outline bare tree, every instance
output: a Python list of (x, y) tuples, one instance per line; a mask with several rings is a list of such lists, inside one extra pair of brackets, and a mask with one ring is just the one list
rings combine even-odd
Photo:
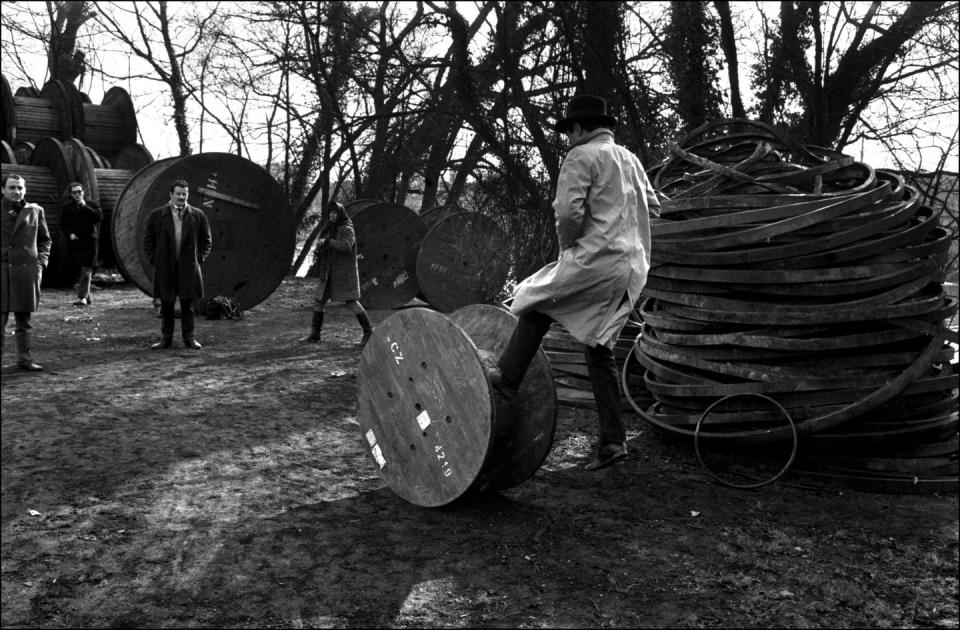
[(126, 47), (136, 56), (148, 64), (153, 73), (146, 78), (163, 83), (169, 91), (172, 104), (172, 117), (179, 144), (180, 155), (184, 156), (193, 153), (187, 112), (190, 95), (196, 88), (188, 83), (185, 68), (194, 62), (192, 55), (209, 34), (207, 24), (217, 16), (217, 7), (212, 9), (193, 23), (176, 19), (169, 11), (170, 3), (165, 0), (143, 2), (94, 2), (98, 12), (96, 19), (106, 34)]

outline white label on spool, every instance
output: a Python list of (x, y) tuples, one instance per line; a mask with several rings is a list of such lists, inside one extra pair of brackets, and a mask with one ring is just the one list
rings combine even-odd
[(386, 463), (379, 445), (374, 445), (371, 450), (371, 452), (378, 464), (380, 469), (384, 467)]
[(376, 439), (375, 435), (372, 430), (373, 429), (371, 429), (367, 431), (365, 435), (368, 442), (371, 447), (375, 445), (376, 443)]
[(409, 276), (405, 271), (396, 277), (393, 283), (393, 287), (395, 288), (401, 285), (407, 281)]
[(417, 421), (419, 425), (421, 430), (427, 429), (425, 428), (430, 425), (431, 421), (428, 412), (424, 409), (417, 417)]

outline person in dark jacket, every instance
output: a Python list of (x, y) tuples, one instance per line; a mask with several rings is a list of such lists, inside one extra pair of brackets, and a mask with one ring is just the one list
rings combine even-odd
[(353, 223), (347, 214), (343, 205), (332, 200), (327, 207), (328, 220), (319, 235), (318, 245), (320, 268), (319, 281), (314, 300), (313, 314), (310, 333), (299, 340), (303, 342), (316, 342), (320, 340), (324, 318), (325, 306), (328, 301), (343, 302), (350, 311), (354, 313), (362, 328), (363, 334), (357, 345), (364, 346), (372, 334), (372, 326), (367, 314), (359, 301), (360, 295), (356, 241)]
[(27, 371), (41, 371), (42, 367), (33, 361), (30, 348), (31, 313), (37, 310), (39, 305), (42, 274), (48, 263), (52, 242), (45, 219), (44, 209), (40, 206), (25, 201), (26, 183), (23, 177), (13, 172), (3, 177), (3, 198), (0, 204), (0, 309), (0, 322), (2, 329), (0, 336), (0, 358), (10, 311), (15, 314), (15, 332), (18, 368)]
[(186, 348), (201, 349), (201, 344), (194, 338), (194, 315), (191, 307), (194, 300), (203, 297), (204, 293), (201, 266), (212, 249), (212, 238), (208, 220), (202, 210), (187, 204), (189, 185), (185, 180), (176, 180), (171, 185), (169, 203), (153, 210), (148, 217), (144, 237), (143, 246), (149, 262), (154, 267), (153, 292), (161, 301), (161, 340), (151, 345), (152, 349), (171, 348), (174, 326), (176, 298), (180, 297), (182, 338)]
[(82, 183), (74, 181), (69, 185), (70, 200), (63, 204), (61, 211), (61, 227), (67, 241), (72, 262), (79, 270), (79, 279), (77, 287), (77, 300), (73, 304), (77, 306), (87, 306), (91, 304), (90, 294), (93, 271), (98, 264), (98, 245), (103, 212), (95, 202), (85, 200)]

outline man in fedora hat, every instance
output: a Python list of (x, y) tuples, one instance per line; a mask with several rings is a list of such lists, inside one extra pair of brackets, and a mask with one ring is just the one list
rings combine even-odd
[(617, 368), (612, 349), (646, 282), (651, 259), (650, 215), (659, 217), (660, 203), (638, 157), (614, 141), (612, 129), (617, 120), (608, 114), (604, 98), (580, 94), (569, 101), (565, 116), (555, 124), (555, 130), (567, 136), (569, 148), (561, 167), (553, 206), (560, 252), (558, 261), (548, 264), (516, 286), (510, 311), (520, 318), (507, 346), (488, 376), (503, 404), (516, 404), (517, 390), (552, 321), (560, 322), (585, 348), (586, 361), (599, 417), (599, 446), (586, 468), (595, 471), (627, 456), (625, 427), (622, 420)]

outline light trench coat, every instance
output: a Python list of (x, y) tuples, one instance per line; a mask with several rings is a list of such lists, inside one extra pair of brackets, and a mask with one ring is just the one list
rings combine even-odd
[(568, 152), (561, 166), (555, 199), (553, 203), (560, 252), (558, 260), (545, 266), (521, 282), (515, 289), (511, 312), (516, 315), (532, 310), (547, 314), (561, 324), (579, 341), (591, 347), (601, 345), (612, 347), (638, 299), (647, 279), (651, 258), (650, 216), (660, 216), (660, 203), (637, 156), (615, 143), (611, 130), (599, 128)]

